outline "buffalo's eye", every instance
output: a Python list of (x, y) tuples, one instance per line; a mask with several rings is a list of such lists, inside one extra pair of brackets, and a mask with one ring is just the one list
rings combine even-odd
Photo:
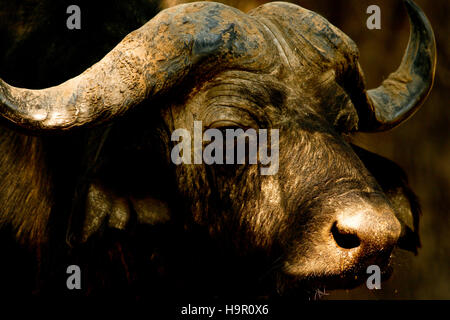
[(214, 129), (218, 129), (224, 132), (225, 133), (224, 129), (236, 129), (241, 128), (245, 130), (245, 126), (244, 126), (238, 122), (233, 120), (219, 120), (211, 123), (208, 127)]

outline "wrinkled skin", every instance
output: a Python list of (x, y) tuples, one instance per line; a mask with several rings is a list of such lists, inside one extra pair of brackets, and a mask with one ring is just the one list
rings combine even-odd
[[(141, 294), (151, 285), (153, 292), (170, 293), (175, 290), (205, 294), (227, 294), (240, 287), (242, 294), (298, 293), (316, 287), (352, 287), (360, 283), (368, 265), (377, 264), (389, 275), (389, 258), (396, 243), (414, 252), (419, 244), (417, 233), (419, 208), (402, 171), (392, 163), (349, 144), (345, 134), (359, 128), (362, 113), (355, 104), (363, 99), (352, 91), (358, 55), (357, 47), (350, 39), (319, 16), (298, 7), (285, 4), (267, 4), (245, 15), (227, 7), (215, 4), (197, 4), (186, 11), (194, 17), (213, 15), (225, 19), (224, 25), (218, 17), (220, 41), (202, 36), (203, 25), (194, 30), (193, 51), (213, 60), (218, 59), (222, 67), (213, 69), (206, 58), (190, 57), (174, 65), (167, 62), (185, 48), (179, 43), (160, 42), (156, 52), (168, 52), (169, 59), (142, 52), (140, 45), (157, 20), (132, 33), (117, 48), (138, 47), (125, 59), (118, 50), (107, 55), (105, 64), (97, 64), (92, 70), (109, 71), (104, 66), (119, 61), (125, 68), (119, 68), (102, 83), (101, 72), (87, 73), (45, 93), (46, 108), (54, 102), (60, 107), (73, 98), (69, 90), (73, 85), (81, 91), (91, 85), (113, 93), (108, 100), (101, 100), (98, 95), (79, 95), (80, 107), (66, 109), (71, 112), (76, 109), (77, 118), (54, 118), (50, 109), (44, 111), (45, 119), (41, 122), (42, 104), (34, 103), (36, 92), (27, 93), (23, 99), (13, 97), (22, 91), (2, 84), (4, 106), (19, 105), (6, 111), (3, 116), (27, 129), (55, 131), (81, 127), (89, 121), (101, 124), (111, 117), (115, 120), (110, 125), (73, 133), (85, 137), (86, 144), (77, 183), (66, 194), (69, 205), (57, 199), (58, 209), (66, 212), (67, 240), (72, 247), (56, 265), (75, 260), (91, 271), (88, 277), (88, 293), (111, 287)], [(170, 160), (171, 132), (177, 128), (192, 130), (194, 120), (201, 120), (206, 128), (264, 128), (280, 130), (280, 159), (278, 174), (271, 176), (260, 176), (258, 165), (174, 165)], [(289, 27), (278, 25), (279, 16), (302, 22)], [(136, 109), (126, 114), (124, 100), (135, 98)], [(108, 88), (109, 81), (125, 77), (125, 82)], [(148, 92), (161, 91), (156, 99), (147, 99)], [(179, 66), (185, 79), (174, 78)], [(31, 117), (22, 117), (28, 102)], [(389, 172), (378, 170), (380, 163), (390, 168)], [(105, 273), (105, 261), (115, 266)], [(238, 36), (245, 31), (249, 35), (242, 40)], [(61, 239), (63, 235), (55, 233), (52, 240)], [(207, 55), (216, 50), (224, 55)], [(133, 68), (139, 69), (136, 75), (130, 75)], [(153, 56), (147, 64), (145, 54)], [(50, 96), (59, 90), (65, 94)], [(195, 72), (183, 69), (194, 66)], [(176, 94), (167, 94), (170, 87)]]

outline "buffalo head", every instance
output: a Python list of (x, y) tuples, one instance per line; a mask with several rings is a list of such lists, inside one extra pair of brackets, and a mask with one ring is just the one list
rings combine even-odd
[[(410, 40), (399, 68), (376, 89), (366, 90), (362, 71), (358, 61), (358, 49), (352, 40), (319, 15), (295, 5), (281, 2), (265, 4), (246, 14), (222, 4), (206, 2), (181, 5), (163, 11), (139, 29), (131, 33), (100, 61), (78, 76), (52, 88), (33, 90), (14, 87), (0, 80), (0, 114), (17, 127), (35, 135), (99, 129), (106, 132), (94, 159), (107, 159), (96, 164), (88, 188), (81, 242), (86, 241), (99, 228), (100, 222), (108, 219), (109, 226), (125, 229), (132, 212), (137, 212), (139, 223), (158, 224), (173, 220), (179, 221), (188, 228), (194, 226), (206, 229), (212, 238), (225, 240), (241, 255), (263, 252), (277, 276), (279, 288), (291, 288), (303, 283), (351, 287), (369, 265), (376, 264), (387, 272), (392, 251), (397, 244), (414, 251), (419, 244), (417, 234), (418, 208), (401, 170), (392, 163), (350, 144), (345, 135), (357, 131), (373, 132), (391, 129), (410, 117), (424, 101), (432, 86), (435, 67), (435, 42), (430, 24), (420, 9), (411, 1), (405, 1), (412, 27)], [(213, 128), (224, 131), (231, 128), (279, 129), (279, 168), (275, 175), (261, 175), (257, 165), (194, 164), (177, 166), (170, 161), (171, 133), (178, 128), (193, 130), (194, 121), (201, 121), (205, 129)], [(169, 186), (162, 197), (160, 185)], [(173, 209), (172, 200), (177, 203), (177, 213)], [(155, 180), (153, 176), (164, 177), (165, 181)]]

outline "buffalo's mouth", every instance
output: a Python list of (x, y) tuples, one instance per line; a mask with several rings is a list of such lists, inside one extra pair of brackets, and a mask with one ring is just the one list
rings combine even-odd
[(306, 234), (301, 242), (293, 244), (295, 249), (286, 254), (277, 278), (277, 290), (280, 295), (297, 295), (301, 292), (308, 292), (320, 295), (322, 287), (330, 290), (341, 289), (351, 289), (366, 284), (368, 289), (373, 289), (375, 285), (390, 278), (393, 271), (393, 253), (398, 244), (401, 232), (401, 225), (392, 211), (389, 212), (385, 204), (374, 205), (375, 201), (370, 206), (366, 203), (355, 210), (356, 205), (349, 206), (349, 210), (340, 208), (334, 216), (337, 222), (331, 223), (325, 223), (317, 228), (315, 232)]
[[(310, 275), (306, 277), (298, 277), (281, 272), (277, 276), (276, 290), (278, 295), (287, 296), (304, 296), (309, 299), (317, 299), (327, 295), (327, 290), (349, 289), (353, 289), (357, 287), (364, 286), (371, 275), (367, 268), (370, 265), (357, 265), (353, 268), (340, 274), (322, 275)], [(387, 281), (392, 275), (393, 271), (393, 260), (391, 256), (386, 261), (385, 265), (380, 267), (380, 279), (381, 282)]]

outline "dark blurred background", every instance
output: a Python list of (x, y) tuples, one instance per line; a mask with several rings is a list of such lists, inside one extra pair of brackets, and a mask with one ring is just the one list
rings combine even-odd
[[(390, 132), (374, 134), (359, 134), (354, 137), (355, 143), (392, 160), (399, 164), (408, 174), (411, 184), (421, 201), (423, 212), (420, 225), (422, 247), (417, 255), (400, 251), (396, 253), (394, 273), (390, 280), (382, 284), (382, 289), (370, 291), (364, 286), (356, 289), (331, 292), (325, 299), (450, 299), (450, 115), (450, 43), (447, 36), (450, 31), (450, 0), (427, 1), (416, 0), (431, 22), (436, 36), (438, 59), (434, 88), (425, 104), (409, 121)], [(0, 77), (13, 85), (34, 88), (56, 85), (78, 74), (97, 61), (110, 50), (129, 32), (145, 23), (160, 9), (184, 2), (175, 0), (156, 1), (148, 0), (99, 0), (95, 1), (69, 0), (0, 0)], [(401, 0), (298, 0), (293, 2), (321, 14), (355, 41), (360, 51), (360, 62), (365, 73), (368, 88), (376, 87), (399, 65), (409, 37), (409, 22)], [(65, 27), (67, 5), (80, 4), (82, 15), (82, 30), (70, 31)], [(370, 30), (366, 28), (367, 7), (374, 4), (381, 8), (381, 30)], [(231, 1), (220, 1), (247, 11), (267, 1)]]

